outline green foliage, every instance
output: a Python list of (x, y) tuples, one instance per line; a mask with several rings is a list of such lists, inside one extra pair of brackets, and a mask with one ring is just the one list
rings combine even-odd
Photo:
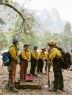
[(71, 26), (69, 22), (66, 22), (65, 26), (64, 27), (64, 32), (68, 34), (71, 34)]
[[(14, 27), (15, 28), (9, 28), (8, 31), (5, 36), (7, 41), (7, 47), (9, 47), (12, 43), (11, 44), (12, 39), (14, 36), (18, 36), (20, 39), (22, 44), (23, 43), (30, 42), (28, 43), (33, 44), (35, 40), (32, 40), (33, 37), (35, 39), (36, 38), (34, 34), (32, 29), (33, 29), (34, 24), (35, 26), (35, 20), (32, 12), (29, 11), (24, 9), (25, 8), (20, 6), (18, 7), (17, 8), (17, 4), (10, 1), (12, 0), (2, 0), (5, 2), (1, 2), (3, 3), (6, 2), (4, 3), (9, 3), (15, 8), (16, 8), (17, 13), (16, 11), (16, 18), (18, 18), (14, 21), (16, 21)], [(9, 22), (10, 19), (7, 17), (6, 20), (7, 21)], [(11, 10), (8, 15), (9, 16), (11, 12), (12, 11), (12, 12), (15, 10), (12, 10)], [(5, 10), (7, 8), (5, 5)], [(14, 20), (14, 17), (13, 18)]]
[[(39, 33), (35, 30), (34, 29), (35, 25), (37, 22), (35, 18), (33, 13), (32, 12), (27, 10), (22, 7), (18, 6), (21, 8), (17, 9), (16, 7), (16, 3), (14, 3), (10, 0), (2, 0), (5, 1), (7, 3), (9, 3), (20, 12), (21, 15), (19, 17), (19, 14), (16, 14), (16, 16), (17, 20), (14, 21), (16, 21), (13, 29), (11, 28), (8, 29), (10, 30), (6, 33), (4, 33), (0, 32), (0, 49), (4, 47), (10, 48), (8, 47), (10, 47), (12, 43), (12, 39), (14, 36), (18, 36), (20, 40), (20, 48), (22, 48), (22, 47), (25, 43), (29, 43), (30, 45), (30, 50), (32, 50), (34, 45), (38, 45), (39, 49), (43, 47), (47, 47), (46, 48), (48, 47), (47, 42), (48, 44), (49, 40), (54, 40), (58, 43), (56, 44), (64, 49), (62, 50), (69, 51), (72, 49), (72, 39), (71, 26), (69, 22), (66, 22), (65, 26), (64, 27), (64, 31), (61, 31), (63, 32), (59, 34), (57, 33), (52, 33), (48, 31), (45, 31), (39, 35)], [(6, 18), (6, 20), (11, 20), (8, 18)], [(22, 19), (23, 17), (25, 19)], [(14, 17), (13, 19), (15, 19)], [(10, 13), (9, 14), (10, 16)], [(22, 15), (22, 18), (21, 17)]]
[(0, 50), (4, 47), (8, 46), (7, 45), (7, 42), (5, 36), (3, 32), (0, 32)]
[(44, 31), (42, 35), (39, 36), (38, 42), (39, 48), (46, 47), (48, 47), (47, 44), (51, 37), (51, 33), (47, 31)]

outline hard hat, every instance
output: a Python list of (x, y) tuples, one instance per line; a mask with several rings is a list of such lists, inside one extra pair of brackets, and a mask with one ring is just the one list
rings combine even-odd
[(31, 46), (27, 43), (25, 44), (23, 45), (25, 46)]
[(46, 48), (42, 48), (43, 51), (46, 51)]
[(35, 45), (34, 48), (38, 48), (39, 47)]
[(48, 45), (56, 46), (56, 42), (52, 40), (48, 42)]
[(19, 42), (19, 38), (18, 37), (14, 37), (12, 42)]

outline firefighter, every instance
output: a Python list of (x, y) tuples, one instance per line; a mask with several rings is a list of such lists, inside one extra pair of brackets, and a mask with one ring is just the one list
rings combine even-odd
[(38, 63), (38, 52), (37, 51), (38, 47), (36, 46), (34, 46), (34, 48), (32, 52), (31, 53), (31, 66), (30, 73), (35, 76), (36, 76), (35, 71), (36, 67)]
[(63, 81), (63, 77), (62, 73), (60, 60), (62, 56), (60, 52), (56, 47), (56, 42), (55, 41), (51, 41), (48, 43), (50, 50), (49, 60), (54, 63), (53, 64), (54, 80), (54, 85), (53, 89), (49, 90), (52, 91), (56, 92), (58, 89), (63, 91), (64, 86)]
[(43, 69), (44, 61), (46, 61), (47, 60), (45, 50), (46, 52), (46, 48), (42, 48), (42, 50), (39, 54), (39, 57), (37, 70), (38, 73), (43, 73)]
[(8, 83), (10, 90), (14, 92), (18, 92), (19, 91), (15, 88), (15, 84), (16, 72), (16, 66), (18, 62), (18, 49), (19, 41), (18, 37), (14, 37), (12, 43), (13, 41), (13, 45), (11, 46), (9, 51), (10, 55), (10, 64), (8, 66), (9, 75), (9, 79)]
[(29, 50), (28, 49), (30, 45), (28, 44), (24, 44), (23, 48), (20, 54), (21, 58), (20, 61), (20, 79), (23, 80), (25, 79), (25, 76), (27, 72), (28, 63), (30, 60), (30, 55), (31, 55)]

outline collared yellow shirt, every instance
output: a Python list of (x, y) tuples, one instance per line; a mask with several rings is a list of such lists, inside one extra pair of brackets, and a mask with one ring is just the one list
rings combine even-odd
[(38, 55), (40, 59), (47, 59), (47, 57), (46, 53), (41, 51)]
[(31, 58), (31, 53), (28, 51), (26, 51), (23, 49), (20, 54), (22, 57), (22, 58), (26, 60)]
[(51, 49), (51, 51), (49, 57), (49, 58), (52, 62), (53, 60), (56, 56), (61, 57), (62, 56), (60, 52), (57, 48), (55, 48)]
[(18, 61), (18, 50), (16, 46), (14, 45), (12, 45), (9, 51), (10, 54), (12, 59), (15, 59), (13, 60)]
[(31, 52), (31, 56), (35, 59), (38, 59), (38, 52), (34, 50)]

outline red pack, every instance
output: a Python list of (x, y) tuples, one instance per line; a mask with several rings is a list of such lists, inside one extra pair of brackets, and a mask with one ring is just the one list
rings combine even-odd
[(27, 74), (25, 77), (25, 81), (28, 82), (32, 82), (33, 80), (33, 75), (31, 74)]

